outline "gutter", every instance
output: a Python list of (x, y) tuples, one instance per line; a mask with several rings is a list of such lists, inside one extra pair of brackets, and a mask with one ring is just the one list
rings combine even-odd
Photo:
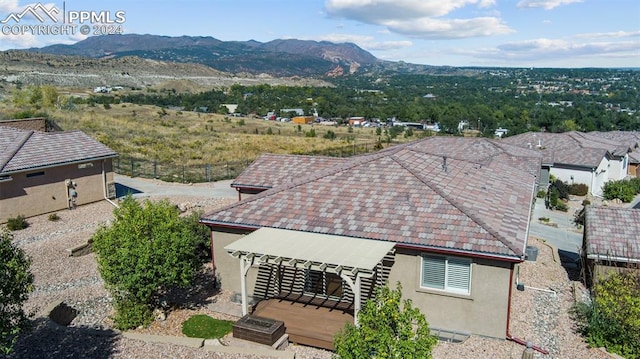
[(86, 158), (84, 159), (65, 162), (61, 162), (42, 166), (38, 166), (23, 168), (17, 170), (9, 171), (4, 171), (0, 173), (3, 175), (7, 175), (20, 173), (33, 170), (47, 169), (61, 166), (62, 165), (67, 165), (78, 164), (95, 161), (108, 159), (109, 158), (115, 158), (119, 156), (117, 154), (115, 155), (102, 156), (93, 158)]
[(516, 263), (520, 263), (524, 260), (522, 258), (504, 255), (494, 254), (485, 254), (453, 249), (445, 249), (436, 247), (426, 246), (420, 246), (400, 243), (396, 243), (396, 247), (400, 248), (423, 251), (428, 250), (432, 252), (444, 254), (461, 255), (474, 258), (478, 258), (498, 260), (506, 262)]

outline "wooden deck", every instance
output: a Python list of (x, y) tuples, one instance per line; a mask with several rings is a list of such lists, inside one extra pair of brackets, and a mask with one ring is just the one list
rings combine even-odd
[(278, 320), (285, 323), (285, 331), (289, 336), (289, 341), (294, 343), (333, 350), (333, 338), (344, 326), (346, 322), (353, 323), (354, 318), (352, 309), (334, 305), (324, 306), (317, 305), (313, 299), (298, 301), (294, 301), (284, 298), (274, 298), (261, 301), (254, 307), (253, 315)]

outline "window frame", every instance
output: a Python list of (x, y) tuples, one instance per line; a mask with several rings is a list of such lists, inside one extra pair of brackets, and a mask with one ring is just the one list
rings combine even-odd
[[(336, 274), (323, 271), (309, 269), (305, 269), (304, 274), (304, 285), (303, 289), (304, 293), (311, 294), (320, 297), (335, 300), (340, 300), (345, 297), (346, 289), (346, 284), (344, 280), (340, 276)], [(329, 282), (327, 278), (328, 275), (332, 275), (336, 277), (335, 279), (339, 279), (341, 288), (340, 291), (340, 296), (336, 296), (327, 294), (327, 286)], [(312, 272), (316, 273), (322, 289), (322, 293), (315, 292), (308, 284), (312, 284)]]
[[(424, 253), (420, 255), (420, 282), (419, 284), (420, 288), (426, 290), (452, 294), (470, 296), (472, 288), (472, 273), (473, 261), (468, 258)], [(442, 278), (443, 282), (441, 286), (429, 286), (425, 281), (425, 260), (436, 260), (441, 261), (445, 273), (442, 273)], [(459, 270), (462, 268), (469, 268), (462, 274), (467, 276), (466, 281), (466, 289), (461, 289), (460, 286), (454, 286), (450, 284), (453, 281), (460, 279), (453, 277), (452, 270)]]

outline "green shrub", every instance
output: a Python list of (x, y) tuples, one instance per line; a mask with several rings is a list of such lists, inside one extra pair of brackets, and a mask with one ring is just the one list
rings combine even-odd
[(537, 198), (545, 198), (546, 194), (546, 191), (543, 190), (539, 190), (537, 193)]
[(558, 179), (554, 181), (553, 181), (550, 187), (556, 190), (558, 195), (558, 198), (563, 199), (569, 199), (569, 191), (570, 187), (567, 183)]
[(323, 138), (331, 140), (334, 140), (336, 137), (335, 131), (329, 130), (323, 135)]
[(53, 221), (54, 222), (60, 220), (60, 218), (57, 213), (53, 213), (49, 215), (48, 218), (49, 221)]
[(431, 353), (437, 342), (437, 338), (431, 335), (428, 322), (418, 308), (414, 307), (410, 299), (402, 300), (401, 284), (398, 282), (394, 291), (386, 286), (377, 288), (375, 298), (368, 300), (358, 314), (359, 326), (357, 327), (349, 322), (334, 338), (334, 342), (337, 358), (346, 359), (373, 358), (432, 358)]
[(629, 359), (640, 359), (640, 274), (632, 272), (621, 273), (615, 273), (595, 284), (593, 288), (594, 297), (591, 301), (577, 304), (572, 310), (572, 314), (578, 325), (578, 329), (583, 335), (591, 347), (606, 347), (608, 351), (621, 355)]
[(567, 212), (569, 208), (565, 203), (561, 201), (557, 201), (554, 207), (555, 209), (563, 212)]
[(206, 315), (194, 315), (182, 323), (182, 333), (188, 337), (196, 338), (213, 339), (222, 337), (231, 331), (234, 323), (230, 321), (219, 320)]
[(577, 196), (583, 196), (587, 195), (589, 188), (586, 184), (578, 183), (576, 183), (569, 186), (569, 194)]
[(7, 228), (12, 231), (21, 230), (27, 228), (29, 225), (24, 216), (20, 215), (17, 216), (13, 218), (9, 218), (7, 222)]
[(635, 190), (634, 185), (631, 181), (621, 180), (616, 181), (610, 181), (605, 184), (603, 188), (603, 194), (604, 198), (608, 200), (619, 199), (623, 202), (627, 203), (632, 201), (636, 194)]
[(113, 318), (116, 329), (122, 330), (126, 330), (142, 326), (147, 326), (153, 321), (153, 314), (148, 304), (142, 303), (127, 299), (121, 299), (114, 301), (115, 313)]

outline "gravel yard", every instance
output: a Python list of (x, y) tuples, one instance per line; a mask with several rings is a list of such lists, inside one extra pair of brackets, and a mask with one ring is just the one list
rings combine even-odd
[[(71, 258), (66, 249), (85, 243), (99, 226), (108, 222), (112, 217), (113, 206), (105, 201), (58, 212), (60, 220), (53, 222), (45, 215), (29, 218), (29, 228), (14, 233), (14, 241), (32, 257), (32, 271), (35, 277), (35, 288), (25, 306), (26, 310), (34, 314), (34, 330), (20, 339), (11, 358), (238, 358), (247, 356), (217, 354), (203, 350), (165, 344), (150, 344), (120, 336), (110, 328), (111, 299), (98, 272), (94, 254)], [(554, 258), (551, 247), (532, 237), (529, 244), (539, 248), (537, 261), (523, 263), (520, 272), (520, 281), (528, 286), (524, 291), (513, 290), (510, 330), (511, 335), (549, 351), (549, 355), (535, 354), (535, 358), (608, 358), (608, 355), (596, 349), (590, 349), (574, 331), (574, 325), (567, 312), (576, 298), (583, 299), (587, 295), (581, 283), (570, 280), (566, 270)], [(473, 336), (463, 343), (439, 343), (434, 352), (434, 358), (521, 358), (524, 347), (512, 341)], [(215, 313), (205, 307), (208, 302), (228, 300), (229, 294), (207, 291), (204, 275), (204, 292), (195, 294), (186, 305), (171, 312), (165, 321), (155, 322), (148, 328), (137, 329), (141, 333), (181, 336), (181, 323), (194, 313), (204, 313), (221, 319), (236, 320), (233, 316)], [(45, 319), (43, 311), (49, 304), (61, 300), (78, 310), (78, 315), (69, 327), (58, 326)], [(235, 201), (230, 198), (206, 198), (184, 195), (167, 197), (175, 204), (187, 203), (189, 208), (207, 211)], [(295, 351), (297, 358), (322, 359), (332, 357), (330, 352), (292, 345), (286, 350)]]

